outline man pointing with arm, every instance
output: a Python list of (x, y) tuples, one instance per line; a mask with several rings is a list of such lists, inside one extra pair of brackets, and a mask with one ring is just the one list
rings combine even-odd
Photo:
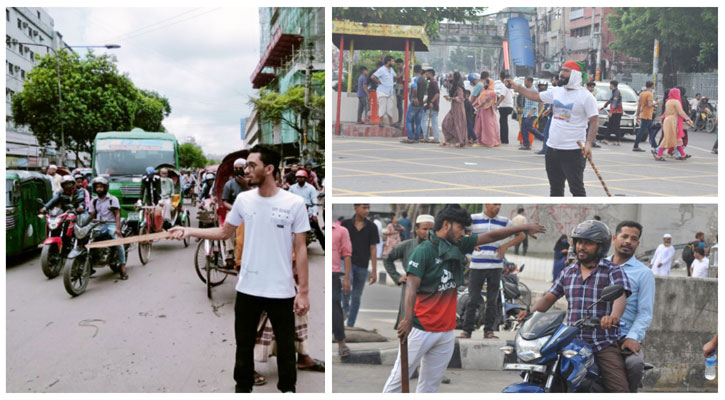
[[(526, 232), (533, 237), (537, 233), (545, 231), (545, 227), (538, 225), (525, 225), (504, 228), (479, 235), (473, 234), (465, 237), (464, 228), (472, 223), (470, 213), (458, 205), (447, 205), (436, 216), (433, 230), (428, 234), (428, 239), (417, 247), (410, 256), (407, 269), (407, 289), (405, 299), (405, 316), (398, 327), (398, 336), (408, 343), (409, 374), (420, 364), (417, 392), (437, 392), (445, 370), (452, 356), (455, 341), (454, 334), (456, 314), (457, 286), (463, 283), (463, 266), (466, 253), (472, 252), (474, 247), (502, 239), (518, 232)], [(383, 390), (385, 392), (401, 392), (401, 363), (400, 353)]]

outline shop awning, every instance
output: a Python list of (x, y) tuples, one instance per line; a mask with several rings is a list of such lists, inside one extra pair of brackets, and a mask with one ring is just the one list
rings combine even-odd
[(344, 34), (346, 44), (354, 40), (354, 50), (386, 50), (405, 51), (406, 47), (406, 40), (410, 43), (416, 51), (429, 51), (430, 40), (423, 26), (367, 23), (334, 20), (332, 29), (333, 43), (339, 49), (340, 39)]

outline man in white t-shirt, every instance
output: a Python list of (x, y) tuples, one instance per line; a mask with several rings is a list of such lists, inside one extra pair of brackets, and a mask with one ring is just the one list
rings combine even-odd
[(658, 246), (650, 262), (649, 267), (655, 275), (669, 275), (671, 265), (674, 258), (675, 250), (674, 246), (671, 245), (672, 236), (666, 232), (663, 237), (663, 243)]
[(509, 132), (509, 118), (513, 111), (514, 103), (512, 90), (503, 82), (509, 76), (504, 70), (500, 74), (500, 79), (495, 82), (494, 86), (497, 97), (497, 105), (499, 113), (500, 134), (501, 144), (508, 144), (509, 140), (508, 136)]
[[(255, 189), (239, 193), (222, 227), (204, 229), (198, 228), (175, 227), (170, 230), (174, 238), (179, 240), (190, 236), (214, 240), (222, 240), (231, 236), (243, 221), (245, 242), (238, 282), (236, 286), (237, 294), (235, 308), (236, 361), (234, 371), (237, 392), (251, 392), (254, 382), (254, 348), (258, 325), (262, 311), (266, 312), (272, 324), (277, 343), (278, 389), (283, 392), (294, 392), (296, 383), (295, 324), (294, 312), (303, 316), (309, 311), (308, 264), (305, 236), (310, 227), (304, 201), (301, 197), (278, 188), (275, 181), (280, 161), (280, 154), (267, 147), (257, 145), (251, 149), (247, 160), (246, 173)], [(292, 252), (293, 234), (295, 249), (298, 286), (296, 291), (292, 267)]]
[(383, 127), (383, 120), (385, 115), (387, 115), (390, 125), (393, 126), (393, 112), (396, 107), (396, 97), (394, 89), (394, 79), (396, 75), (395, 71), (392, 67), (393, 63), (393, 57), (388, 55), (384, 59), (384, 65), (382, 66), (371, 75), (371, 79), (377, 83), (378, 112), (380, 117), (379, 127)]
[(691, 277), (699, 277), (704, 278), (708, 277), (709, 259), (705, 255), (704, 249), (701, 247), (696, 247), (694, 250), (694, 255), (695, 259), (692, 263), (690, 267), (690, 273)]
[[(457, 337), (462, 339), (471, 338), (475, 325), (476, 313), (483, 299), (480, 294), (485, 280), (487, 286), (485, 315), (484, 320), (484, 339), (495, 339), (494, 330), (498, 330), (496, 321), (497, 313), (497, 301), (504, 258), (507, 248), (514, 246), (524, 240), (526, 234), (522, 231), (509, 240), (504, 239), (476, 247), (473, 252), (470, 261), (470, 267), (468, 287), (470, 298), (464, 317), (463, 332)], [(484, 212), (479, 214), (471, 214), (472, 222), (471, 228), (474, 234), (482, 235), (495, 230), (515, 226), (509, 218), (499, 215), (501, 204), (484, 204)]]
[[(530, 100), (552, 105), (552, 118), (545, 157), (546, 170), (550, 185), (550, 196), (564, 196), (565, 182), (568, 182), (570, 191), (573, 196), (586, 196), (583, 178), (583, 174), (586, 163), (585, 158), (592, 158), (591, 148), (596, 136), (598, 128), (598, 112), (596, 100), (583, 86), (581, 66), (573, 61), (567, 61), (562, 67), (560, 74), (559, 85), (541, 93), (533, 89), (529, 90), (507, 78), (513, 90), (517, 91)], [(584, 149), (581, 151), (577, 142), (581, 142)], [(587, 133), (587, 123), (589, 123), (589, 130)]]

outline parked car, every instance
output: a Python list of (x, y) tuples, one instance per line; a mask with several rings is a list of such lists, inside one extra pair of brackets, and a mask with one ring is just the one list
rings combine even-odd
[[(636, 135), (640, 124), (636, 122), (635, 117), (638, 101), (638, 96), (632, 88), (625, 84), (619, 83), (618, 88), (622, 96), (623, 108), (624, 112), (620, 124), (620, 128), (624, 134), (629, 134)], [(608, 82), (596, 82), (595, 96), (597, 100), (597, 106), (600, 110), (599, 115), (599, 135), (606, 135), (608, 127), (608, 121), (609, 105), (606, 109), (602, 109), (603, 105), (611, 98), (611, 91)]]
[(45, 175), (36, 172), (17, 170), (6, 170), (6, 256), (11, 256), (35, 249), (46, 239), (45, 220), (38, 217), (38, 212), (41, 206), (37, 202), (38, 197), (47, 203), (52, 196), (52, 189), (50, 179)]

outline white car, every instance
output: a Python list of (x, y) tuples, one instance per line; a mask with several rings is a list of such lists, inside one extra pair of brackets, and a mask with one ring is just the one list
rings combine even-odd
[[(624, 113), (621, 119), (620, 128), (624, 134), (629, 134), (636, 135), (640, 124), (636, 122), (635, 117), (638, 101), (638, 96), (632, 88), (625, 84), (619, 82), (618, 88), (621, 93)], [(597, 100), (597, 106), (599, 110), (599, 135), (606, 135), (608, 127), (608, 121), (609, 105), (606, 109), (602, 109), (603, 105), (610, 99), (611, 95), (610, 86), (608, 82), (596, 82), (595, 92), (594, 93)]]

